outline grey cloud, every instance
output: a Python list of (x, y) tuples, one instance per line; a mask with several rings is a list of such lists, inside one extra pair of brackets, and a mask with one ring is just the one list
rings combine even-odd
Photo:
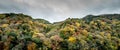
[(88, 14), (95, 14), (110, 13), (120, 13), (119, 10), (120, 12), (120, 0), (0, 0), (1, 1), (0, 4), (0, 12), (20, 12), (33, 16), (33, 18), (43, 18), (48, 20), (52, 22), (59, 21), (63, 20), (69, 17), (76, 18), (76, 17), (80, 18)]
[(18, 13), (22, 12), (20, 13), (24, 12), (23, 13), (27, 12), (27, 10), (24, 4), (22, 4), (15, 2), (12, 0), (0, 0), (0, 12), (20, 12)]

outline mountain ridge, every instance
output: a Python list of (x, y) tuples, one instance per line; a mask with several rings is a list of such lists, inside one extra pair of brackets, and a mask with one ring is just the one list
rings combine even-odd
[(120, 18), (120, 14), (112, 14), (93, 16), (95, 15), (87, 15), (86, 17), (82, 18), (69, 18), (63, 21), (52, 23), (49, 22), (49, 21), (42, 19), (33, 19), (31, 16), (22, 14), (8, 13), (4, 13), (6, 14), (0, 14), (0, 50), (120, 50)]

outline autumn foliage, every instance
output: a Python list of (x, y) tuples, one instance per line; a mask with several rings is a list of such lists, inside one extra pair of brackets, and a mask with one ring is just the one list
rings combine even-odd
[(0, 50), (120, 50), (120, 15), (118, 14), (110, 14), (94, 16), (95, 15), (89, 15), (85, 17), (80, 19), (78, 18), (69, 18), (63, 21), (59, 22), (51, 23), (43, 19), (34, 19), (31, 17), (27, 15), (21, 14), (10, 13), (6, 13), (4, 14), (0, 14)]

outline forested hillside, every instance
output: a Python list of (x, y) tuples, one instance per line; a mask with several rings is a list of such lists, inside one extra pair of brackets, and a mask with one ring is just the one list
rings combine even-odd
[(50, 23), (50, 22), (43, 19), (34, 19), (31, 17), (27, 15), (22, 14), (8, 13), (3, 13), (5, 14), (0, 14), (0, 50), (120, 50), (120, 14), (107, 14), (95, 16), (93, 15), (89, 15), (85, 17), (80, 19), (81, 18), (69, 18), (65, 20), (60, 22)]

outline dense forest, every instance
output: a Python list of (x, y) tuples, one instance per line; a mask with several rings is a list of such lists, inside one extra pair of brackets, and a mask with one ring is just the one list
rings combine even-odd
[(120, 50), (120, 14), (112, 14), (94, 15), (88, 15), (83, 18), (69, 18), (65, 20), (60, 22), (50, 23), (50, 22), (43, 19), (34, 19), (30, 16), (22, 14), (8, 13), (2, 13), (4, 14), (0, 14), (0, 50)]

